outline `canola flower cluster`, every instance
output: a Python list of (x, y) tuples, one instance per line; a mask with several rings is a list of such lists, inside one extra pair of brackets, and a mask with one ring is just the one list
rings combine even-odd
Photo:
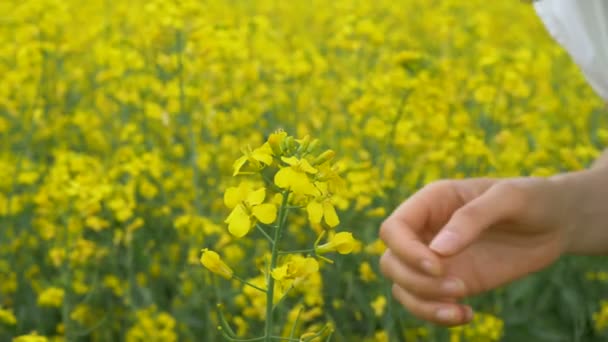
[(425, 184), (447, 177), (546, 175), (585, 168), (608, 143), (608, 113), (564, 51), (550, 39), (529, 4), (518, 1), (447, 0), (367, 1), (131, 0), (127, 1), (0, 0), (0, 278), (0, 341), (204, 341), (237, 340), (428, 341), (567, 340), (602, 341), (608, 337), (605, 300), (606, 266), (591, 260), (569, 259), (530, 279), (471, 300), (479, 317), (469, 326), (449, 331), (417, 320), (390, 298), (390, 286), (378, 271), (378, 258), (385, 250), (376, 233), (381, 222), (401, 201)]
[[(260, 292), (244, 292), (249, 298), (248, 309), (258, 313), (265, 322), (264, 333), (259, 339), (264, 341), (283, 340), (305, 341), (330, 340), (333, 330), (330, 324), (313, 331), (300, 326), (309, 320), (300, 321), (301, 307), (293, 323), (288, 336), (275, 335), (274, 325), (277, 307), (290, 293), (299, 292), (310, 311), (320, 311), (323, 300), (318, 297), (318, 285), (321, 281), (319, 260), (330, 263), (334, 263), (323, 254), (334, 252), (349, 254), (358, 247), (358, 242), (350, 232), (334, 232), (340, 222), (333, 201), (343, 191), (344, 181), (339, 174), (339, 168), (331, 163), (336, 153), (329, 149), (319, 154), (315, 153), (320, 142), (307, 136), (302, 139), (295, 139), (282, 130), (269, 135), (267, 142), (255, 149), (247, 148), (243, 151), (244, 155), (236, 160), (233, 166), (233, 176), (247, 176), (247, 180), (241, 180), (237, 186), (227, 188), (224, 197), (224, 203), (231, 211), (225, 221), (231, 234), (237, 238), (244, 238), (253, 228), (269, 243), (266, 253), (262, 253), (261, 275), (250, 279), (243, 279), (235, 275), (231, 267), (221, 260), (219, 254), (206, 248), (202, 250), (201, 264), (209, 270), (227, 279), (235, 279)], [(283, 241), (295, 232), (289, 231), (289, 213), (298, 210), (305, 210), (310, 225), (318, 236), (311, 248), (300, 250), (285, 250)], [(220, 331), (227, 340), (241, 341), (224, 316), (220, 306)], [(325, 235), (331, 236), (326, 243), (320, 244)]]

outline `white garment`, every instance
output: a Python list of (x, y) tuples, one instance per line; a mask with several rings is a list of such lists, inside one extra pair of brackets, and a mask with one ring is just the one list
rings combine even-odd
[(603, 99), (608, 100), (608, 0), (542, 0), (534, 2), (535, 9), (550, 33), (569, 53), (573, 59), (580, 67), (590, 84)]

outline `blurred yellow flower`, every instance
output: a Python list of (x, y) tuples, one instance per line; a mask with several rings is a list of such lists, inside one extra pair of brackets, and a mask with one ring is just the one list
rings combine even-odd
[(593, 318), (594, 324), (596, 331), (601, 332), (608, 328), (608, 300), (602, 300), (600, 303), (600, 309), (596, 312), (593, 314)]
[(38, 305), (45, 307), (61, 307), (64, 297), (64, 290), (56, 287), (51, 287), (46, 289), (41, 293), (39, 294), (38, 299)]
[(8, 325), (15, 325), (16, 323), (16, 318), (13, 313), (12, 310), (5, 309), (0, 306), (0, 323), (2, 323)]
[(13, 338), (12, 342), (48, 342), (48, 340), (46, 337), (38, 335), (38, 333), (36, 332), (32, 332), (32, 333), (25, 335), (18, 336), (14, 338)]
[(387, 303), (387, 300), (385, 296), (381, 295), (374, 300), (370, 303), (374, 312), (374, 314), (378, 317), (382, 316), (386, 307)]

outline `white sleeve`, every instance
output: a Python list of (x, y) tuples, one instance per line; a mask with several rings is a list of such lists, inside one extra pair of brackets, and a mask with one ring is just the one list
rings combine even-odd
[(590, 84), (603, 99), (608, 100), (608, 0), (541, 0), (534, 3), (535, 9), (550, 33), (569, 53), (573, 59), (579, 66)]

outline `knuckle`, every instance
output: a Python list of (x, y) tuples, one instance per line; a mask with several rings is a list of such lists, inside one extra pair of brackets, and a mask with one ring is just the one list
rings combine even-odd
[(420, 319), (430, 321), (434, 321), (434, 307), (428, 303), (420, 300), (410, 293), (408, 289), (404, 289), (397, 284), (393, 284), (391, 291), (394, 298), (405, 308), (414, 316)]
[(403, 286), (407, 288), (409, 291), (418, 296), (428, 296), (430, 293), (428, 285), (414, 279), (407, 281), (407, 284), (403, 284)]
[(410, 292), (419, 297), (424, 298), (433, 298), (438, 296), (441, 294), (437, 285), (423, 279), (410, 278), (408, 279), (402, 279), (408, 284), (403, 284), (403, 287), (406, 287)]
[(508, 180), (496, 183), (496, 191), (502, 195), (505, 200), (508, 204), (509, 208), (515, 211), (519, 211), (523, 209), (529, 201), (529, 192), (527, 188), (516, 182)]
[(453, 180), (445, 179), (442, 179), (434, 181), (424, 187), (430, 192), (442, 191), (453, 186)]
[(458, 209), (452, 214), (452, 219), (462, 224), (467, 225), (471, 224), (476, 221), (476, 217), (482, 214), (479, 208), (475, 205), (470, 204), (466, 206)]

